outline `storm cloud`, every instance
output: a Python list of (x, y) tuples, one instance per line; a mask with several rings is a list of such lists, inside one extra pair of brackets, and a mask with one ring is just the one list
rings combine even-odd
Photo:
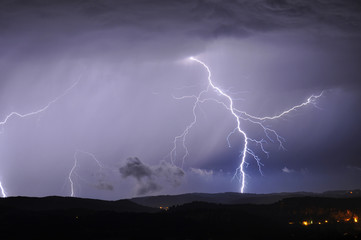
[(133, 177), (137, 180), (136, 193), (138, 195), (143, 195), (156, 192), (162, 189), (162, 184), (166, 184), (175, 187), (179, 186), (184, 175), (185, 174), (183, 170), (175, 166), (162, 161), (159, 166), (149, 166), (143, 163), (138, 157), (132, 157), (128, 158), (125, 165), (119, 168), (119, 172), (123, 178)]
[[(0, 123), (12, 112), (28, 113), (42, 108), (61, 95), (77, 81), (77, 85), (42, 113), (24, 118), (13, 116), (1, 126), (0, 141), (0, 181), (9, 195), (26, 195), (30, 196), (61, 195), (70, 196), (69, 174), (74, 164), (73, 154), (78, 149), (85, 149), (95, 155), (107, 169), (101, 181), (88, 173), (98, 171), (96, 163), (86, 160), (80, 161), (76, 169), (79, 176), (74, 183), (77, 196), (112, 199), (151, 194), (171, 194), (201, 191), (213, 192), (228, 191), (239, 191), (239, 182), (231, 180), (237, 167), (243, 144), (242, 136), (233, 133), (228, 147), (227, 136), (234, 128), (234, 118), (218, 103), (207, 101), (197, 108), (197, 122), (188, 134), (185, 141), (189, 154), (183, 161), (184, 150), (177, 148), (177, 157), (169, 159), (174, 140), (192, 120), (194, 99), (177, 97), (196, 95), (207, 86), (207, 76), (203, 68), (186, 60), (193, 55), (210, 65), (215, 84), (230, 93), (235, 100), (235, 107), (256, 116), (274, 115), (302, 102), (312, 94), (324, 93), (314, 106), (307, 106), (279, 120), (264, 123), (286, 139), (284, 152), (270, 140), (265, 146), (269, 157), (260, 150), (256, 143), (248, 145), (261, 158), (263, 175), (259, 173), (257, 164), (252, 158), (248, 159), (246, 192), (304, 191), (321, 191), (339, 188), (361, 188), (359, 149), (361, 142), (360, 112), (361, 92), (361, 6), (360, 1), (324, 0), (305, 1), (297, 0), (187, 0), (183, 1), (150, 0), (101, 1), (65, 0), (1, 0), (0, 8)], [(266, 139), (263, 131), (247, 122), (242, 122), (242, 127), (252, 139)], [(120, 166), (118, 160), (136, 155), (140, 158), (130, 158)]]

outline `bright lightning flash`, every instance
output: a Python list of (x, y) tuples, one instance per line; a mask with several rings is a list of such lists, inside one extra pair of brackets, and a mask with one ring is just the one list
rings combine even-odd
[[(229, 147), (230, 145), (229, 137), (233, 134), (237, 132), (244, 138), (243, 147), (240, 157), (240, 164), (235, 173), (234, 177), (238, 178), (241, 184), (240, 190), (241, 194), (245, 191), (246, 179), (245, 166), (247, 166), (246, 158), (247, 154), (253, 157), (257, 162), (259, 171), (262, 175), (261, 167), (263, 166), (260, 159), (254, 151), (249, 148), (249, 143), (252, 142), (259, 145), (264, 154), (268, 157), (269, 153), (265, 149), (263, 144), (268, 142), (264, 139), (257, 140), (248, 137), (246, 133), (241, 127), (241, 121), (245, 121), (259, 126), (264, 132), (267, 139), (271, 142), (277, 141), (280, 148), (284, 149), (283, 143), (285, 140), (274, 130), (264, 125), (263, 122), (267, 120), (273, 120), (281, 118), (286, 115), (310, 104), (315, 105), (317, 99), (322, 96), (323, 92), (318, 95), (312, 95), (304, 102), (289, 109), (284, 111), (280, 114), (271, 116), (258, 117), (239, 110), (234, 107), (234, 99), (223, 90), (216, 86), (212, 80), (212, 76), (210, 68), (202, 61), (194, 57), (190, 57), (189, 60), (193, 61), (199, 64), (207, 71), (208, 77), (207, 76), (208, 83), (207, 88), (203, 90), (197, 95), (179, 97), (175, 99), (195, 98), (192, 110), (193, 116), (193, 120), (185, 129), (182, 133), (174, 138), (173, 147), (169, 155), (172, 163), (174, 164), (177, 159), (178, 142), (181, 141), (181, 146), (185, 153), (183, 154), (181, 167), (183, 167), (185, 159), (190, 155), (185, 142), (186, 138), (191, 128), (197, 123), (197, 116), (196, 111), (200, 104), (209, 101), (213, 101), (224, 106), (230, 113), (236, 122), (235, 129), (228, 135), (227, 140)], [(219, 98), (206, 98), (203, 96), (211, 91), (215, 92)]]
[(3, 187), (1, 181), (0, 183), (0, 187), (1, 193), (3, 198), (7, 197), (7, 195), (4, 188)]
[(78, 178), (85, 182), (86, 182), (86, 180), (80, 177), (76, 172), (76, 168), (78, 167), (78, 163), (79, 159), (78, 158), (78, 154), (81, 154), (88, 155), (90, 158), (92, 160), (97, 164), (100, 169), (104, 169), (104, 167), (101, 163), (96, 157), (95, 155), (89, 152), (78, 150), (74, 153), (74, 164), (69, 173), (68, 178), (70, 185), (70, 195), (71, 197), (75, 197), (74, 182), (73, 177), (74, 175)]
[[(41, 113), (45, 112), (47, 110), (54, 104), (66, 95), (78, 84), (80, 80), (79, 80), (75, 82), (60, 95), (41, 108), (37, 110), (27, 113), (24, 114), (16, 112), (12, 112), (6, 116), (4, 120), (2, 121), (0, 121), (0, 126), (3, 127), (5, 126), (12, 117), (16, 117), (25, 118), (40, 114)], [(7, 197), (6, 191), (5, 190), (0, 180), (0, 189), (2, 196), (3, 197)]]

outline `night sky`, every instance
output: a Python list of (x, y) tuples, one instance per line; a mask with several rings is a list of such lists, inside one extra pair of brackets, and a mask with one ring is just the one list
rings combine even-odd
[[(189, 152), (182, 167), (182, 156), (186, 153), (181, 142), (177, 142), (177, 157), (171, 161), (169, 154), (174, 146), (174, 138), (180, 135), (193, 120), (194, 97), (207, 87), (207, 73), (204, 67), (188, 58), (193, 56), (207, 64), (211, 70), (213, 82), (234, 99), (234, 107), (255, 116), (273, 116), (304, 102), (312, 95), (324, 94), (313, 103), (298, 109), (279, 119), (263, 121), (264, 126), (271, 128), (285, 139), (283, 151), (273, 135), (269, 139), (257, 124), (241, 121), (241, 126), (250, 138), (267, 140), (263, 147), (269, 152), (269, 158), (256, 143), (250, 143), (249, 148), (262, 159), (261, 174), (256, 161), (251, 156), (247, 156), (245, 193), (260, 193), (307, 191), (320, 191), (361, 188), (361, 111), (361, 3), (356, 0), (311, 0), (307, 1), (289, 0), (186, 0), (180, 1), (102, 0), (52, 0), (1, 0), (0, 7), (0, 180), (7, 196), (42, 196), (53, 195), (70, 196), (73, 184), (73, 196), (106, 199), (115, 199), (146, 195), (175, 194), (194, 192), (239, 192), (241, 184), (235, 175), (244, 145), (244, 136), (236, 133), (229, 138), (231, 147), (227, 144), (227, 135), (237, 127), (235, 118), (223, 105), (211, 100), (200, 103), (195, 110), (197, 120), (184, 139)], [(206, 97), (229, 103), (215, 92), (210, 92)], [(44, 110), (39, 113), (23, 116), (37, 110)], [(14, 115), (6, 117), (15, 111), (24, 117)]]

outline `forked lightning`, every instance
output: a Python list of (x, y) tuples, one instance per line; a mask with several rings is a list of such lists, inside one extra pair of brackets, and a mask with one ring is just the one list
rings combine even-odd
[[(260, 117), (249, 114), (247, 112), (236, 109), (234, 105), (233, 98), (223, 90), (216, 86), (212, 80), (212, 76), (210, 68), (202, 61), (194, 57), (190, 57), (189, 60), (193, 61), (201, 65), (206, 71), (208, 75), (207, 79), (208, 83), (207, 87), (197, 95), (185, 96), (175, 99), (194, 98), (195, 100), (192, 110), (193, 116), (193, 120), (185, 129), (182, 133), (174, 138), (174, 145), (169, 155), (172, 163), (174, 164), (177, 159), (178, 142), (181, 141), (181, 147), (185, 153), (183, 154), (181, 166), (183, 167), (185, 159), (189, 156), (189, 152), (187, 148), (185, 140), (190, 130), (197, 123), (197, 116), (196, 111), (199, 104), (209, 101), (213, 101), (225, 107), (229, 111), (231, 116), (235, 119), (235, 128), (227, 137), (228, 146), (230, 143), (229, 137), (237, 132), (243, 137), (242, 149), (240, 156), (240, 163), (234, 175), (234, 177), (238, 178), (241, 184), (240, 191), (242, 193), (244, 192), (246, 183), (246, 175), (245, 170), (247, 154), (251, 156), (256, 160), (260, 173), (262, 174), (261, 168), (263, 165), (259, 156), (257, 156), (255, 152), (249, 148), (249, 143), (252, 142), (260, 146), (260, 148), (268, 157), (269, 153), (264, 149), (264, 144), (268, 141), (264, 139), (257, 140), (250, 138), (242, 127), (241, 125), (241, 121), (249, 122), (258, 126), (263, 130), (266, 138), (271, 142), (277, 141), (280, 148), (284, 149), (283, 144), (285, 140), (274, 130), (264, 125), (263, 122), (269, 120), (273, 120), (281, 118), (290, 113), (308, 105), (311, 104), (315, 105), (317, 99), (322, 96), (323, 92), (318, 95), (312, 95), (306, 101), (287, 110), (277, 115)], [(219, 96), (216, 98), (206, 98), (202, 96), (211, 91), (215, 92)]]

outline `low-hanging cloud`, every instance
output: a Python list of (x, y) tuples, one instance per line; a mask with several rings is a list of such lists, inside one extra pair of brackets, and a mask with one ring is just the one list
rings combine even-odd
[(142, 162), (139, 158), (135, 157), (129, 157), (125, 165), (119, 168), (119, 172), (123, 178), (132, 177), (137, 180), (136, 193), (138, 195), (144, 195), (149, 193), (153, 193), (161, 190), (164, 185), (169, 185), (175, 187), (180, 185), (182, 178), (185, 174), (183, 170), (175, 166), (170, 164), (163, 161), (157, 166), (150, 166)]
[(197, 168), (191, 168), (191, 172), (201, 176), (212, 176), (214, 174), (213, 170), (209, 170)]
[(287, 174), (295, 172), (295, 170), (293, 169), (289, 169), (291, 168), (284, 167), (283, 169), (282, 167), (282, 172), (287, 173)]

